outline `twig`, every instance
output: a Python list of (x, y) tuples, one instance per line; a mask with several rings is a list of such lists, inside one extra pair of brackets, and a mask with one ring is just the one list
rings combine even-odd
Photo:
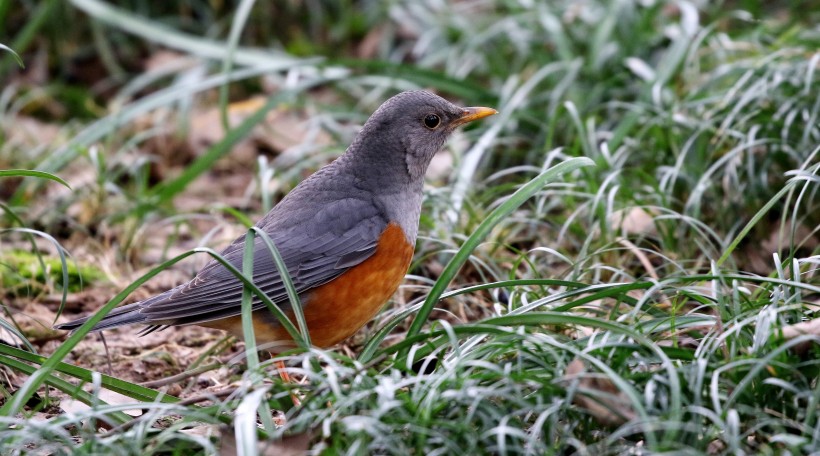
[(221, 367), (223, 364), (216, 363), (202, 366), (171, 376), (157, 380), (140, 383), (141, 386), (148, 388), (157, 388), (182, 381), (205, 372)]

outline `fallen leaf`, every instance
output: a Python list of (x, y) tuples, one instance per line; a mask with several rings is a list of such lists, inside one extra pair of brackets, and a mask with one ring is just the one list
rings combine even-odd
[[(820, 318), (816, 318), (811, 320), (787, 326), (782, 329), (782, 334), (785, 340), (790, 340), (802, 335), (812, 335), (820, 338)], [(817, 343), (816, 341), (807, 340), (794, 346), (791, 350), (800, 355), (804, 354), (811, 347), (812, 342)]]
[(385, 25), (380, 25), (370, 29), (370, 30), (360, 42), (356, 49), (357, 56), (361, 59), (373, 59), (377, 57), (379, 49), (384, 42), (387, 29)]
[(587, 411), (598, 423), (608, 426), (619, 426), (635, 418), (636, 415), (629, 400), (624, 393), (619, 390), (609, 378), (602, 376), (597, 376), (588, 372), (582, 360), (576, 358), (567, 367), (562, 379), (564, 383), (577, 382), (577, 391), (573, 398), (574, 403)]
[[(310, 444), (314, 435), (314, 431), (310, 430), (306, 432), (285, 436), (280, 439), (259, 442), (257, 455), (264, 456), (300, 456), (305, 454), (310, 448)], [(222, 444), (220, 448), (220, 456), (233, 456), (238, 454), (235, 436), (232, 432), (224, 432), (220, 440)]]
[[(770, 234), (768, 238), (760, 242), (760, 250), (767, 252), (775, 252), (787, 250), (792, 236), (792, 225), (783, 226), (779, 220), (770, 228)], [(814, 236), (813, 230), (805, 225), (799, 224), (794, 231), (794, 239), (804, 248), (810, 251), (816, 249), (820, 244), (820, 238)], [(768, 257), (771, 258), (771, 253)]]
[[(132, 398), (108, 389), (101, 389), (97, 397), (108, 404), (111, 405), (137, 404), (139, 402)], [(143, 412), (141, 408), (137, 408), (133, 409), (121, 410), (125, 413), (133, 417), (141, 416)]]
[(179, 431), (185, 434), (217, 439), (221, 441), (222, 439), (220, 430), (220, 426), (216, 425), (201, 425), (186, 429), (182, 429)]
[(620, 229), (624, 236), (635, 235), (649, 235), (657, 233), (657, 229), (654, 223), (654, 216), (641, 207), (630, 207), (615, 211), (610, 214), (607, 219), (611, 230)]

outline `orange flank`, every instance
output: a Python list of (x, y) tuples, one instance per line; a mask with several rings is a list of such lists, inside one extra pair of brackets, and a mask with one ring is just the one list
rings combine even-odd
[[(375, 315), (399, 287), (407, 271), (413, 255), (414, 247), (408, 243), (402, 229), (396, 224), (391, 223), (382, 233), (375, 254), (330, 282), (307, 292), (302, 297), (302, 304), (312, 344), (319, 347), (330, 347), (352, 335)], [(253, 319), (254, 331), (259, 345), (293, 340), (267, 308), (254, 312)], [(241, 315), (206, 323), (201, 325), (225, 330), (238, 337), (242, 338)], [(291, 312), (291, 320), (295, 322)]]

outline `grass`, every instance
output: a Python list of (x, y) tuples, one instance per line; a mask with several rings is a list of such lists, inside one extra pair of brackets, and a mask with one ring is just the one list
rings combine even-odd
[[(3, 251), (30, 251), (25, 264), (3, 262), (3, 327), (20, 346), (0, 345), (3, 372), (0, 440), (4, 453), (216, 453), (229, 447), (249, 453), (299, 448), (330, 454), (528, 454), (700, 453), (811, 454), (820, 451), (820, 394), (817, 329), (820, 251), (820, 104), (818, 16), (807, 4), (773, 5), (734, 1), (708, 7), (687, 2), (393, 2), (367, 8), (357, 3), (274, 6), (242, 2), (235, 11), (194, 2), (109, 4), (93, 0), (0, 7), (0, 20), (16, 25), (1, 33), (0, 73), (10, 81), (0, 93), (0, 169)], [(414, 263), (402, 289), (377, 319), (339, 350), (296, 350), (283, 357), (300, 386), (281, 383), (269, 360), (258, 358), (251, 344), (225, 364), (226, 343), (219, 341), (201, 349), (177, 392), (65, 363), (88, 337), (86, 328), (63, 340), (27, 340), (23, 319), (34, 303), (60, 312), (73, 300), (68, 271), (106, 270), (85, 290), (112, 297), (96, 320), (154, 277), (171, 270), (191, 277), (191, 257), (214, 256), (235, 227), (256, 219), (305, 175), (341, 152), (370, 112), (390, 94), (421, 86), (465, 104), (494, 106), (501, 114), (452, 138), (445, 153), (453, 167), (430, 174)], [(198, 387), (202, 366), (217, 366), (229, 385), (219, 390)], [(192, 143), (206, 110), (214, 109), (216, 141)], [(295, 129), (285, 115), (303, 118), (310, 133), (283, 148), (277, 136)], [(26, 293), (25, 277), (43, 277), (49, 293)], [(53, 26), (60, 16), (75, 18), (71, 28)], [(168, 50), (173, 52), (149, 67), (144, 62)], [(106, 391), (122, 393), (129, 401), (112, 400)], [(293, 391), (303, 397), (301, 407), (290, 403)], [(71, 410), (69, 398), (89, 406)], [(28, 70), (15, 68), (18, 53)], [(257, 93), (264, 102), (246, 104)]]

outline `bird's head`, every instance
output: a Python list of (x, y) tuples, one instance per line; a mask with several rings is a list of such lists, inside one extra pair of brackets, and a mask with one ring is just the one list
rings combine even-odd
[(403, 92), (385, 101), (368, 120), (352, 146), (364, 152), (370, 163), (383, 163), (387, 166), (403, 164), (410, 179), (420, 179), (426, 171), (433, 156), (439, 151), (456, 127), (498, 113), (494, 109), (482, 107), (459, 107), (432, 93), (420, 90)]

